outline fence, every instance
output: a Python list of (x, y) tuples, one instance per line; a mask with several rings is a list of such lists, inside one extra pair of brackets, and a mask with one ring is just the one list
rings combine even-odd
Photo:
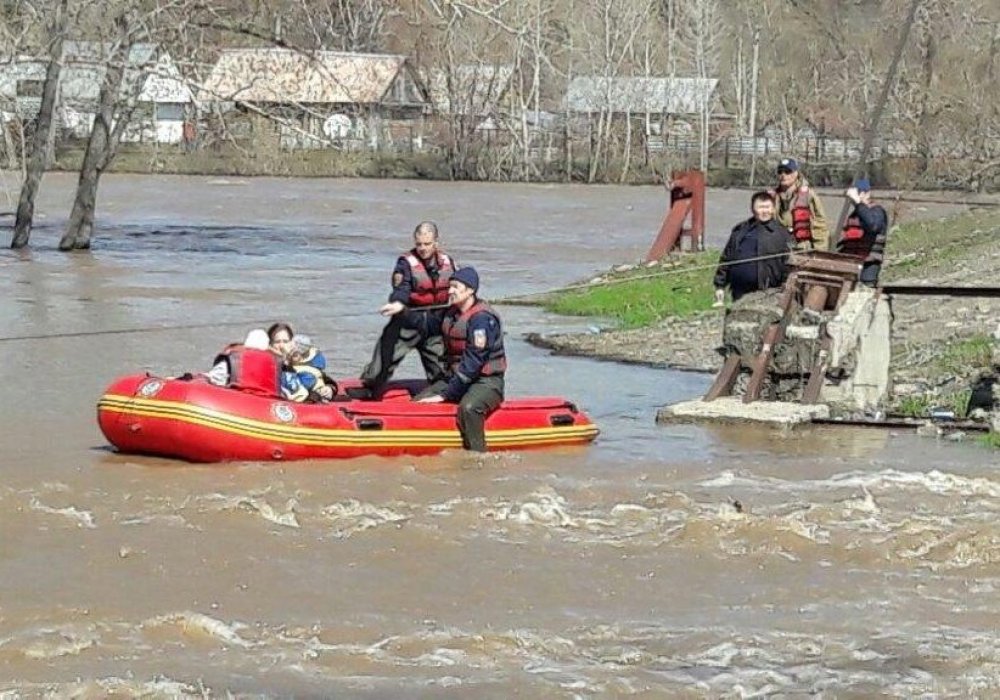
[[(714, 161), (723, 160), (723, 167), (728, 167), (732, 159), (753, 157), (778, 159), (783, 156), (791, 156), (803, 161), (831, 163), (856, 161), (861, 154), (863, 142), (859, 137), (849, 139), (821, 136), (792, 139), (765, 136), (751, 137), (725, 136), (714, 138), (709, 144), (709, 155)], [(700, 154), (700, 144), (697, 139), (674, 135), (665, 137), (655, 136), (646, 137), (649, 151), (654, 153), (673, 152), (687, 156)], [(873, 145), (870, 157), (877, 159), (888, 156), (903, 157), (914, 155), (916, 150), (904, 141), (878, 140)]]

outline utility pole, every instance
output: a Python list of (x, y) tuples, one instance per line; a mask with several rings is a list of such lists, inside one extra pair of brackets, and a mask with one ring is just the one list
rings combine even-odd
[[(922, 0), (913, 0), (903, 25), (901, 34), (879, 95), (874, 105), (864, 130), (861, 154), (854, 174), (855, 178), (862, 177), (866, 174), (869, 156), (888, 97), (895, 80), (900, 61)], [(851, 208), (852, 203), (846, 197), (835, 227), (831, 234), (831, 240), (834, 244), (839, 237)]]
[(756, 125), (759, 64), (760, 31), (757, 27), (754, 32), (751, 73), (749, 120), (749, 134), (752, 144), (751, 166), (749, 182), (750, 188), (754, 186), (757, 157)]

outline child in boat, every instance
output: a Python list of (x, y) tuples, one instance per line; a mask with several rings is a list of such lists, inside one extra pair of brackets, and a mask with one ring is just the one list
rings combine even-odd
[(295, 401), (324, 402), (332, 400), (337, 391), (337, 385), (325, 372), (327, 362), (324, 355), (312, 342), (308, 336), (297, 334), (293, 339), (286, 361), (297, 383), (301, 389), (288, 398)]

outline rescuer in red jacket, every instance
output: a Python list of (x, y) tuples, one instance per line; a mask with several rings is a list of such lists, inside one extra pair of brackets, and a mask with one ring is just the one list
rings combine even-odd
[(433, 222), (425, 221), (417, 226), (413, 235), (414, 247), (398, 257), (391, 279), (392, 289), (388, 303), (379, 308), (380, 313), (391, 319), (384, 329), (374, 350), (372, 358), (361, 374), (362, 388), (347, 391), (356, 398), (368, 398), (375, 394), (389, 379), (410, 350), (417, 349), (428, 381), (432, 383), (445, 376), (444, 346), (441, 334), (441, 322), (448, 303), (449, 282), (457, 267), (453, 259), (440, 250), (438, 228)]

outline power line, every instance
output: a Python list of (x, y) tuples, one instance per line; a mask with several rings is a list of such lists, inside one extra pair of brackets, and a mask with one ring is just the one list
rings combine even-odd
[(531, 298), (566, 292), (620, 284), (641, 280), (683, 274), (694, 271), (713, 270), (722, 267), (777, 258), (787, 257), (788, 253), (777, 253), (734, 261), (688, 266), (659, 271), (642, 275), (629, 276), (593, 282), (580, 283), (493, 300), (492, 303), (500, 305), (504, 304), (515, 305), (536, 302), (529, 302), (523, 301)]

